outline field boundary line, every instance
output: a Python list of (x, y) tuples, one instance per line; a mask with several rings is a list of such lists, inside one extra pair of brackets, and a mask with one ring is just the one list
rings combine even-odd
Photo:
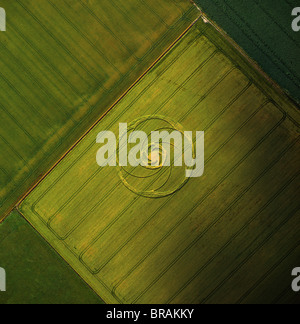
[[(53, 72), (59, 75), (63, 82), (67, 84), (75, 95), (80, 97), (84, 103), (86, 105), (94, 111), (94, 108), (98, 106), (101, 101), (97, 101), (97, 103), (90, 106), (89, 99), (83, 98), (76, 89), (69, 83), (63, 77), (55, 68), (53, 65), (49, 65), (49, 61), (44, 58), (46, 57), (40, 55), (41, 53), (30, 43), (28, 41), (20, 31), (15, 30), (21, 37), (36, 53), (40, 58), (48, 64)], [(6, 218), (13, 210), (25, 192), (35, 184), (45, 173), (49, 169), (51, 165), (43, 171), (39, 172), (39, 177), (35, 177), (32, 182), (28, 185), (22, 193), (18, 195), (17, 199), (15, 199), (7, 210), (3, 212), (3, 215), (0, 220), (0, 223), (4, 221)], [(192, 8), (186, 12), (186, 14), (176, 21), (172, 27), (167, 29), (163, 36), (147, 54), (143, 58), (143, 59), (153, 51), (157, 47), (161, 46), (161, 45), (168, 35), (169, 31), (174, 28), (175, 31), (175, 25), (179, 24), (183, 17), (187, 16), (192, 12)], [(122, 75), (121, 79), (115, 83), (113, 87), (108, 91), (103, 91), (107, 93), (110, 93), (124, 81), (126, 77), (130, 76), (133, 71), (137, 68), (138, 62), (131, 67), (129, 71)], [(9, 196), (2, 200), (1, 202), (0, 209), (4, 205), (17, 190), (17, 186), (13, 188), (11, 188)], [(37, 172), (38, 166), (37, 167), (29, 171), (23, 181), (22, 184), (26, 182), (31, 177), (33, 173)], [(60, 143), (47, 155), (46, 159), (47, 158), (52, 155), (55, 150), (60, 147)], [(74, 129), (81, 125), (82, 122), (87, 120), (86, 115), (80, 122), (79, 124), (75, 125)], [(73, 130), (72, 132), (66, 134), (66, 140), (73, 134)], [(85, 129), (80, 132), (81, 135), (91, 124), (89, 122)], [(153, 59), (162, 53), (163, 49), (159, 53), (158, 51), (156, 56), (153, 57)], [(135, 78), (130, 83), (130, 84), (140, 76), (138, 73)], [(76, 136), (75, 138), (68, 146), (72, 144), (78, 137)], [(20, 177), (25, 171), (21, 170), (20, 174), (18, 176)], [(67, 148), (60, 153), (60, 155), (66, 152)], [(174, 34), (172, 38), (179, 36)], [(105, 106), (110, 106), (111, 104), (110, 102)], [(189, 22), (194, 21), (191, 19), (189, 19)], [(60, 142), (63, 140), (59, 137)], [(58, 156), (55, 161), (60, 157)], [(88, 116), (90, 113), (88, 111)]]
[[(33, 185), (20, 199), (15, 206), (19, 212), (20, 206), (23, 202), (36, 187), (48, 176), (65, 157), (85, 138), (99, 123), (102, 119), (106, 117), (113, 108), (133, 89), (148, 73), (151, 70), (156, 66), (158, 62), (166, 56), (171, 50), (189, 31), (197, 22), (201, 17), (200, 16), (194, 20), (181, 34), (172, 44), (168, 46), (168, 47), (147, 69), (118, 99), (114, 102), (88, 130), (71, 146), (69, 150), (67, 150), (59, 160), (45, 173), (42, 178)], [(4, 218), (0, 223), (4, 220)]]

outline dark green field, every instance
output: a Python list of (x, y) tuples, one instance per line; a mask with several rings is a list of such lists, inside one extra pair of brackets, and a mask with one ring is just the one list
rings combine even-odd
[(103, 114), (185, 29), (199, 14), (194, 6), (184, 0), (177, 1), (167, 0), (162, 1), (138, 0), (123, 1), (109, 0), (94, 1), (80, 0), (64, 0), (57, 3), (52, 0), (4, 0), (0, 3), (6, 9), (8, 30), (0, 35), (0, 146), (1, 150), (0, 165), (0, 219), (15, 205), (19, 197), (51, 167), (76, 140)]
[(42, 304), (46, 303), (57, 304), (55, 303), (64, 304), (81, 303), (86, 304), (103, 303), (63, 260), (58, 256), (29, 224), (21, 217), (17, 211), (13, 211), (6, 221), (0, 225), (0, 230), (1, 234), (0, 239), (0, 259), (1, 267), (5, 268), (9, 279), (7, 286), (7, 293), (0, 293), (0, 304)]
[[(153, 68), (34, 190), (20, 206), (20, 211), (55, 249), (107, 303), (223, 303), (276, 302), (290, 286), (290, 275), (285, 271), (293, 269), (299, 257), (300, 218), (298, 197), (299, 193), (299, 112), (285, 96), (278, 94), (254, 68), (211, 26), (199, 21), (154, 68)], [(192, 179), (181, 188), (182, 169), (162, 168), (158, 173), (148, 170), (129, 169), (121, 178), (117, 168), (111, 167), (101, 168), (94, 162), (99, 145), (95, 141), (99, 131), (110, 130), (117, 134), (119, 123), (130, 122), (148, 116), (142, 127), (146, 131), (163, 128), (172, 120), (182, 125), (184, 130), (205, 132), (205, 173), (202, 178)], [(154, 194), (156, 186), (160, 188), (160, 199), (146, 198), (150, 191)], [(137, 192), (128, 191), (124, 178)], [(179, 185), (180, 190), (170, 194)]]
[(295, 0), (253, 0), (249, 1), (233, 0), (194, 0), (205, 12), (208, 16), (214, 20), (246, 51), (248, 55), (258, 63), (266, 73), (276, 81), (292, 98), (300, 103), (300, 34), (293, 31), (291, 27), (292, 19), (291, 13), (293, 8), (299, 7), (299, 1)]

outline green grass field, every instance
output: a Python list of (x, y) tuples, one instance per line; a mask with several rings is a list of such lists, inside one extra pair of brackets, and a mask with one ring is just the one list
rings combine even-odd
[(101, 4), (93, 0), (63, 0), (58, 3), (52, 0), (3, 0), (0, 5), (6, 8), (8, 30), (0, 35), (0, 124), (0, 146), (1, 150), (0, 167), (0, 220), (16, 204), (18, 200), (78, 139), (136, 80), (187, 27), (199, 14), (195, 7), (185, 0), (173, 1), (132, 0), (128, 1), (101, 0)]
[[(290, 269), (294, 268), (299, 256), (299, 171), (299, 112), (285, 96), (277, 93), (241, 54), (237, 51), (211, 26), (200, 20), (173, 48), (85, 137), (29, 195), (20, 206), (20, 211), (39, 232), (100, 296), (107, 303), (222, 303), (273, 302), (290, 299)], [(181, 124), (186, 131), (205, 131), (205, 173), (202, 178), (192, 179), (173, 195), (155, 199), (144, 197), (128, 190), (117, 168), (99, 168), (96, 163), (97, 144), (96, 137), (101, 130), (113, 130), (117, 135), (119, 122), (129, 123), (144, 116), (151, 116), (143, 126), (146, 131), (152, 127), (162, 128), (171, 119)], [(125, 175), (127, 181), (141, 192), (158, 187), (167, 193), (178, 185), (178, 176), (182, 170), (165, 168), (154, 174), (146, 172), (135, 177)]]
[(0, 257), (1, 267), (5, 268), (8, 279), (6, 292), (0, 294), (0, 304), (74, 304), (78, 303), (85, 304), (99, 304), (103, 302), (64, 261), (40, 236), (15, 209), (11, 214), (0, 226)]

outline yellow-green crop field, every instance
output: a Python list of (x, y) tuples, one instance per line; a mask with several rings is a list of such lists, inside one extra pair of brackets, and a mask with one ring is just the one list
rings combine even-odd
[(1, 5), (6, 9), (8, 30), (1, 34), (0, 49), (0, 116), (1, 120), (0, 139), (1, 154), (0, 161), (0, 219), (16, 204), (18, 200), (78, 139), (149, 67), (177, 38), (199, 14), (196, 8), (184, 0), (175, 1), (171, 0), (132, 0), (128, 1), (106, 0), (64, 0), (60, 1), (48, 0), (2, 0)]
[[(45, 178), (25, 199), (18, 208), (24, 216), (91, 287), (108, 303), (181, 303), (272, 302), (285, 294), (290, 282), (290, 274), (285, 271), (294, 267), (300, 252), (299, 175), (299, 112), (287, 98), (275, 90), (249, 62), (220, 33), (200, 19), (174, 46), (113, 108)], [(205, 131), (205, 171), (202, 177), (185, 181), (180, 178), (182, 169), (167, 167), (156, 170), (121, 169), (117, 167), (99, 167), (95, 161), (100, 145), (96, 143), (97, 134), (107, 129), (117, 134), (119, 123), (131, 123), (141, 119), (140, 129), (147, 131), (154, 128), (180, 127), (189, 131)], [(146, 193), (160, 191), (159, 198), (148, 197)], [(284, 272), (286, 280), (278, 280)], [(128, 190), (128, 184), (137, 190)]]

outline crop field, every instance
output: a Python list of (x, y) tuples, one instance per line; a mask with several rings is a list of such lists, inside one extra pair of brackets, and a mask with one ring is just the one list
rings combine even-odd
[(27, 189), (59, 159), (78, 139), (147, 69), (200, 14), (190, 2), (183, 0), (130, 0), (126, 1), (108, 0), (59, 0), (59, 5), (53, 0), (4, 0), (0, 2), (7, 14), (7, 32), (1, 33), (0, 44), (0, 146), (1, 150), (0, 167), (0, 220), (14, 206)]
[[(210, 25), (199, 20), (186, 34), (127, 94), (29, 194), (18, 208), (20, 212), (99, 295), (107, 303), (221, 303), (274, 302), (290, 298), (290, 274), (285, 271), (294, 267), (300, 252), (299, 175), (299, 112), (285, 96), (278, 93), (240, 53)], [(145, 168), (98, 167), (95, 156), (101, 145), (96, 143), (97, 134), (108, 129), (118, 135), (119, 123), (127, 123), (147, 132), (151, 129), (183, 129), (189, 131), (205, 131), (205, 172), (201, 178), (186, 180), (182, 176), (184, 167), (162, 167), (156, 170)]]
[(196, 0), (196, 2), (209, 17), (215, 21), (223, 29), (246, 51), (249, 56), (257, 62), (270, 77), (274, 80), (296, 100), (300, 103), (300, 63), (299, 59), (300, 54), (299, 37), (290, 26), (292, 21), (291, 14), (292, 10), (300, 4), (295, 0), (255, 0), (251, 1), (229, 0)]
[(0, 304), (66, 304), (74, 303), (93, 304), (103, 302), (99, 298), (85, 283), (59, 256), (54, 250), (50, 248), (45, 240), (29, 225), (25, 219), (21, 217), (18, 211), (14, 210), (4, 222), (0, 224), (0, 255), (1, 267), (5, 269), (10, 278), (7, 284), (7, 290), (5, 294), (0, 293)]

